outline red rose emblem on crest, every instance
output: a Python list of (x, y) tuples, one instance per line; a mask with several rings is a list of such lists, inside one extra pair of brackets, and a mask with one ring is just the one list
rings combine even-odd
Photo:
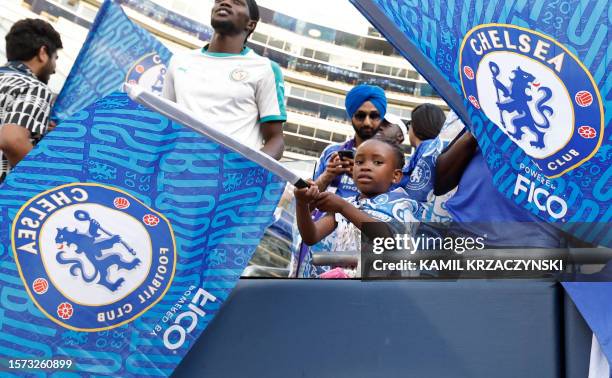
[(592, 139), (596, 137), (597, 136), (597, 132), (596, 131), (593, 127), (589, 126), (580, 126), (578, 130), (579, 135), (586, 139)]
[(477, 109), (480, 109), (480, 105), (478, 101), (474, 96), (470, 95), (468, 98), (468, 99), (473, 106)]
[(471, 67), (468, 66), (464, 66), (463, 70), (465, 75), (468, 79), (473, 80), (474, 78), (474, 72)]
[(156, 216), (152, 214), (148, 214), (143, 217), (143, 222), (147, 225), (153, 227), (157, 225), (160, 221), (160, 219)]
[(57, 315), (61, 318), (65, 320), (66, 320), (72, 317), (73, 313), (73, 308), (71, 304), (66, 302), (63, 302), (58, 306), (57, 311)]

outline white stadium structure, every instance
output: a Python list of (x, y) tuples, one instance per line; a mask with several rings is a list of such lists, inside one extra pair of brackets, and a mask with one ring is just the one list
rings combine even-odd
[[(317, 20), (295, 18), (295, 14), (304, 14), (299, 8), (286, 6), (282, 10), (294, 16), (267, 8), (290, 1), (259, 0), (261, 20), (248, 45), (258, 53), (275, 61), (282, 67), (286, 85), (286, 98), (288, 121), (285, 126), (286, 149), (284, 161), (305, 175), (311, 172), (313, 162), (328, 144), (344, 141), (354, 133), (344, 110), (344, 96), (356, 83), (367, 83), (379, 85), (385, 89), (389, 98), (391, 112), (406, 120), (410, 119), (411, 109), (423, 102), (431, 102), (448, 108), (431, 87), (393, 47), (372, 28), (367, 22), (347, 1), (335, 0), (338, 8), (346, 13), (345, 17), (315, 17), (316, 13), (307, 12)], [(4, 35), (16, 20), (27, 17), (41, 17), (51, 22), (61, 34), (65, 47), (61, 53), (57, 72), (50, 84), (55, 93), (59, 91), (84, 41), (101, 1), (97, 0), (3, 0), (3, 11), (0, 17), (0, 34)], [(201, 47), (210, 36), (210, 9), (214, 0), (122, 0), (124, 10), (131, 18), (154, 34), (172, 51)], [(4, 62), (4, 38), (0, 42), (0, 56)]]

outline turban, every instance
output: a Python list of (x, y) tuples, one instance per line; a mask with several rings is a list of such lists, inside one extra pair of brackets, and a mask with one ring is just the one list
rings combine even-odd
[(345, 104), (346, 110), (349, 118), (352, 118), (354, 114), (366, 101), (370, 101), (377, 109), (381, 116), (381, 118), (385, 116), (387, 107), (387, 101), (385, 93), (383, 89), (377, 86), (365, 85), (360, 85), (355, 87), (346, 95)]
[(415, 136), (421, 140), (433, 139), (437, 137), (445, 121), (446, 117), (441, 108), (433, 104), (426, 103), (416, 107), (412, 113), (411, 127), (413, 130)]

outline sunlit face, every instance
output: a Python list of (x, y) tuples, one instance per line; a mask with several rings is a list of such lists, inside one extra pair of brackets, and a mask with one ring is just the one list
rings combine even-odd
[(370, 197), (384, 193), (388, 191), (390, 186), (400, 182), (402, 175), (401, 169), (397, 168), (398, 164), (394, 149), (389, 145), (379, 140), (371, 139), (362, 144), (356, 151), (353, 176), (356, 185), (360, 192), (367, 197)]
[(216, 32), (229, 35), (236, 35), (244, 32), (247, 34), (255, 28), (256, 22), (251, 20), (248, 5), (246, 0), (216, 0), (211, 12), (211, 24)]
[(356, 133), (361, 139), (365, 140), (369, 139), (375, 135), (381, 123), (382, 117), (378, 110), (370, 101), (366, 101), (361, 105), (353, 115), (352, 122), (353, 127)]

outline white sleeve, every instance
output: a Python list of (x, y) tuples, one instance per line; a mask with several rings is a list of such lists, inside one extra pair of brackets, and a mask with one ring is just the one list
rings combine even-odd
[(259, 123), (279, 121), (284, 122), (287, 118), (284, 94), (284, 83), (282, 73), (280, 67), (275, 63), (270, 61), (271, 65), (269, 72), (258, 82), (258, 86), (256, 92), (256, 100), (259, 112)]
[(170, 61), (164, 80), (164, 83), (162, 91), (162, 97), (172, 101), (176, 103), (176, 96), (174, 82), (174, 76), (175, 58), (173, 57)]

